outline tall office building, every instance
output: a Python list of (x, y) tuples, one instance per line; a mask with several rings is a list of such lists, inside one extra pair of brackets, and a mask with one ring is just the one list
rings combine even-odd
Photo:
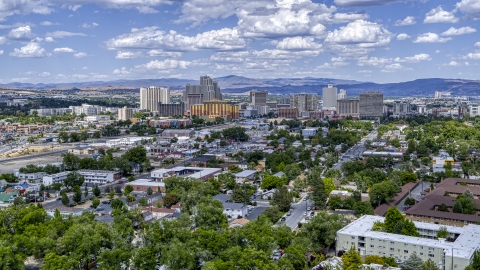
[(284, 95), (282, 98), (282, 103), (280, 104), (290, 104), (290, 96), (288, 95)]
[(337, 100), (343, 99), (347, 98), (347, 91), (343, 89), (340, 89), (338, 94), (337, 95)]
[(360, 93), (359, 103), (360, 109), (359, 114), (360, 112), (360, 117), (382, 117), (383, 115), (383, 93), (377, 92), (367, 92), (365, 93)]
[(187, 109), (192, 105), (197, 104), (202, 104), (206, 100), (211, 100), (215, 99), (222, 100), (222, 94), (218, 85), (218, 82), (214, 81), (208, 76), (200, 76), (200, 85), (192, 85), (188, 84), (186, 85), (182, 100), (185, 104)]
[(157, 87), (151, 86), (152, 87), (145, 88), (141, 88), (140, 91), (140, 109), (149, 110), (153, 112), (157, 112), (158, 110), (158, 103), (167, 104), (171, 103), (170, 102), (170, 89), (168, 88)]
[(322, 91), (323, 107), (326, 108), (335, 107), (337, 104), (337, 88), (333, 87), (333, 85), (329, 83), (328, 87), (322, 89)]
[(313, 111), (317, 110), (318, 105), (318, 96), (315, 94), (294, 94), (290, 96), (290, 108), (297, 108), (299, 113), (306, 111)]
[(267, 102), (268, 96), (268, 91), (264, 90), (266, 91), (251, 90), (250, 93), (250, 103), (254, 106), (265, 106)]
[(359, 99), (354, 98), (350, 98), (348, 99), (341, 99), (337, 100), (336, 110), (338, 115), (343, 116), (347, 116), (358, 117), (359, 115)]
[(133, 109), (131, 108), (127, 108), (126, 106), (122, 108), (119, 108), (118, 111), (118, 119), (124, 121), (133, 117)]

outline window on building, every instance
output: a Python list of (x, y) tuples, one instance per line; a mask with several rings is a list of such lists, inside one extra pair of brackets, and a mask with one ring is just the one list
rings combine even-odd
[(434, 254), (428, 254), (429, 257), (434, 257)]
[(390, 251), (394, 251), (394, 248), (390, 248)]
[(369, 246), (373, 248), (374, 246), (375, 245), (371, 245)]
[(423, 255), (423, 252), (420, 252), (420, 255)]
[(404, 250), (404, 253), (408, 253), (408, 250)]

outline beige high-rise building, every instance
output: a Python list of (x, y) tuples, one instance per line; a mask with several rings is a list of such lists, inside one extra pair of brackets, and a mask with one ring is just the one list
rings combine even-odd
[(313, 111), (317, 110), (318, 106), (318, 96), (315, 94), (294, 94), (290, 96), (290, 108), (297, 108), (299, 113), (306, 111)]
[(251, 90), (250, 93), (250, 103), (254, 106), (265, 106), (267, 102), (268, 98), (268, 91), (264, 90), (266, 91)]
[(140, 88), (140, 109), (148, 110), (152, 112), (158, 112), (158, 103), (166, 104), (170, 104), (170, 89), (168, 88), (156, 87), (152, 86), (147, 88)]
[(357, 98), (350, 98), (346, 99), (341, 99), (337, 100), (336, 110), (338, 115), (343, 116), (347, 116), (358, 117), (359, 115), (359, 107), (360, 109), (359, 103), (359, 99)]
[(118, 119), (124, 121), (133, 117), (133, 109), (131, 108), (127, 108), (126, 106), (122, 108), (119, 108), (118, 111)]

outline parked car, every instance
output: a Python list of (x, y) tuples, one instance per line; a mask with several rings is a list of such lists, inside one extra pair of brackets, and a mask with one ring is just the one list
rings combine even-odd
[(110, 204), (110, 200), (105, 200), (107, 201), (103, 201), (102, 204)]
[(291, 215), (291, 211), (290, 210), (287, 214), (287, 216), (290, 216)]
[(282, 222), (286, 221), (286, 217), (282, 217), (281, 220)]
[(315, 214), (316, 213), (312, 211), (310, 214), (310, 215), (312, 218)]

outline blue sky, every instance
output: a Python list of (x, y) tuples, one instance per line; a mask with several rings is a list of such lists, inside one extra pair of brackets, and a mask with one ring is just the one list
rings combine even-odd
[(381, 83), (405, 81), (421, 78), (449, 78), (478, 79), (480, 74), (480, 0), (415, 0), (407, 1), (385, 0), (333, 0), (323, 1), (301, 0), (179, 0), (175, 1), (157, 0), (0, 0), (0, 83), (21, 82), (42, 83), (151, 78), (184, 78), (195, 79), (205, 74), (217, 77), (233, 74), (255, 78), (299, 77), (323, 77), (377, 82)]

